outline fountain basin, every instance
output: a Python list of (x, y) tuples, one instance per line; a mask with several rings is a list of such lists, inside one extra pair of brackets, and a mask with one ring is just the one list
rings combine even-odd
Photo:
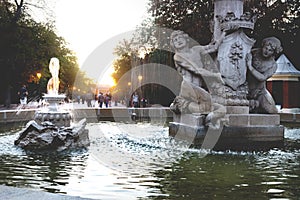
[(194, 146), (206, 149), (223, 150), (238, 150), (249, 151), (282, 147), (284, 142), (284, 127), (280, 123), (280, 116), (275, 114), (272, 115), (268, 114), (229, 114), (226, 116), (227, 120), (218, 128), (210, 128), (204, 125), (205, 115), (184, 114), (186, 115), (174, 115), (174, 121), (169, 123), (169, 135), (176, 138), (191, 141)]

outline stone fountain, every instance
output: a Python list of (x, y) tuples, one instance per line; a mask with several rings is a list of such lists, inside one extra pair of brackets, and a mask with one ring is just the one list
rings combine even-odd
[(69, 111), (64, 109), (61, 105), (66, 97), (65, 94), (58, 94), (59, 86), (59, 80), (58, 76), (59, 72), (59, 60), (56, 58), (51, 58), (49, 65), (49, 70), (53, 77), (48, 81), (47, 88), (47, 93), (43, 97), (48, 104), (46, 107), (42, 108), (35, 113), (34, 120), (29, 121), (26, 126), (24, 130), (21, 131), (19, 136), (14, 144), (25, 149), (34, 150), (56, 150), (61, 151), (69, 148), (84, 147), (89, 145), (88, 129), (85, 129), (86, 123), (86, 119), (83, 119), (77, 123), (72, 124), (72, 115)]
[[(174, 113), (174, 120), (169, 127), (169, 134), (174, 137), (187, 140), (196, 145), (206, 149), (235, 149), (235, 146), (252, 149), (256, 146), (275, 146), (283, 144), (284, 129), (280, 124), (280, 118), (277, 112), (274, 100), (266, 88), (266, 82), (275, 72), (277, 67), (274, 56), (282, 51), (280, 41), (274, 37), (264, 39), (260, 48), (254, 49), (255, 40), (247, 35), (245, 29), (253, 30), (257, 18), (255, 14), (243, 11), (243, 0), (214, 0), (214, 21), (213, 42), (205, 46), (197, 45), (189, 48), (188, 41), (192, 39), (181, 31), (174, 31), (171, 35), (171, 45), (175, 50), (174, 61), (177, 68), (181, 73), (183, 78), (180, 94), (175, 99), (170, 108)], [(215, 53), (216, 57), (212, 62), (204, 59), (211, 53)]]

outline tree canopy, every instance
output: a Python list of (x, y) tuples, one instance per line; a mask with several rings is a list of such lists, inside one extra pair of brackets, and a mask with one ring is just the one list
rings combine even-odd
[[(169, 41), (170, 31), (175, 30), (181, 30), (189, 34), (189, 36), (200, 44), (208, 44), (212, 39), (212, 21), (214, 13), (214, 1), (194, 0), (149, 0), (149, 10), (150, 17), (137, 29), (135, 37), (130, 41), (120, 42), (115, 52), (119, 57), (114, 63), (115, 72), (113, 76), (117, 82), (123, 74), (135, 66), (147, 63), (160, 63), (169, 66), (174, 67), (173, 58), (173, 54), (169, 46)], [(254, 31), (247, 31), (250, 37), (254, 38), (257, 42), (254, 46), (260, 46), (262, 39), (271, 36), (277, 37), (281, 40), (284, 52), (300, 70), (300, 58), (295, 50), (300, 45), (299, 40), (299, 25), (300, 2), (297, 0), (266, 0), (262, 1), (252, 0), (244, 0), (244, 12), (248, 11), (254, 13), (258, 14), (259, 17), (255, 25)], [(139, 60), (139, 62), (135, 62), (139, 56), (139, 51), (146, 48), (144, 58)]]
[[(296, 66), (300, 67), (300, 59), (295, 50), (300, 45), (299, 40), (299, 26), (300, 2), (297, 0), (276, 0), (272, 1), (268, 0), (261, 1), (253, 0), (244, 0), (244, 12), (247, 11), (253, 12), (259, 14), (259, 18), (256, 23), (255, 28), (251, 36), (258, 41), (256, 45), (260, 45), (261, 40), (266, 37), (273, 36), (277, 37), (281, 40), (285, 52), (294, 62)], [(211, 40), (212, 36), (211, 27), (210, 23), (213, 17), (213, 1), (179, 0), (174, 0), (170, 1), (166, 0), (150, 0), (150, 8), (149, 10), (156, 26), (169, 28), (175, 30), (182, 30), (190, 35), (195, 40), (201, 44), (206, 44)]]
[[(116, 47), (116, 53), (118, 56), (122, 56), (127, 53), (129, 55), (138, 54), (138, 48), (147, 46), (152, 51), (157, 51), (157, 43), (162, 42), (169, 43), (165, 39), (169, 37), (167, 32), (162, 31), (157, 33), (160, 28), (166, 28), (172, 30), (182, 30), (187, 33), (196, 41), (201, 44), (206, 44), (210, 42), (212, 38), (212, 28), (211, 24), (214, 12), (214, 1), (178, 0), (149, 0), (149, 9), (150, 17), (137, 29), (137, 33), (135, 37), (132, 41), (122, 42)], [(300, 2), (296, 0), (276, 0), (272, 1), (266, 0), (262, 1), (250, 0), (244, 0), (244, 12), (249, 11), (259, 15), (254, 31), (250, 32), (250, 36), (257, 40), (257, 45), (260, 45), (261, 40), (266, 37), (273, 36), (278, 37), (282, 42), (286, 54), (294, 61), (296, 66), (300, 66), (300, 59), (294, 50), (300, 45), (299, 40), (299, 25)], [(147, 52), (148, 56), (146, 59), (151, 58), (152, 53)], [(121, 70), (122, 66), (116, 66), (116, 71)], [(158, 51), (164, 54), (164, 51)]]
[(46, 92), (46, 86), (48, 81), (51, 76), (48, 68), (50, 57), (57, 57), (60, 61), (60, 92), (67, 93), (71, 92), (76, 75), (79, 70), (77, 59), (72, 51), (67, 48), (67, 44), (63, 38), (58, 36), (55, 32), (55, 26), (51, 23), (44, 23), (38, 22), (30, 16), (26, 9), (29, 4), (26, 4), (27, 0), (13, 1), (0, 0), (0, 87), (0, 103), (3, 103), (9, 106), (10, 102), (18, 102), (17, 93), (22, 84), (26, 84), (29, 88), (32, 99), (38, 97), (41, 93)]

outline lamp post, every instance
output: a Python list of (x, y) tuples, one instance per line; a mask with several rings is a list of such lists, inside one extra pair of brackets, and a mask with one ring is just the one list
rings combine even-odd
[(143, 77), (142, 75), (139, 75), (138, 78), (140, 91), (141, 97), (143, 96), (142, 93), (141, 84)]
[(132, 90), (131, 87), (132, 83), (130, 82), (127, 83), (128, 87), (128, 100), (126, 96), (125, 101), (125, 105), (129, 105), (127, 106), (131, 107), (131, 94), (132, 96), (131, 91)]
[(37, 91), (38, 95), (37, 93), (39, 100), (41, 98), (40, 83), (40, 81), (42, 74), (39, 72), (36, 73), (37, 81)]
[(141, 75), (139, 75), (138, 78), (139, 82), (140, 80), (140, 83), (143, 78), (143, 76)]
[(39, 81), (42, 75), (40, 72), (37, 72), (36, 75), (38, 79), (38, 81)]

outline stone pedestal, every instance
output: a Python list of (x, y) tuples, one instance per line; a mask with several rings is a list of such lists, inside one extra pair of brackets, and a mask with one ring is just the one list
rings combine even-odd
[(47, 94), (43, 96), (49, 105), (49, 106), (37, 111), (34, 116), (34, 120), (29, 121), (24, 129), (19, 133), (19, 137), (15, 141), (15, 145), (28, 150), (49, 150), (62, 151), (69, 148), (80, 148), (85, 147), (89, 145), (88, 131), (89, 130), (85, 129), (86, 125), (86, 119), (82, 119), (79, 123), (71, 124), (72, 116), (71, 118), (71, 113), (60, 108), (60, 104), (66, 96), (64, 95), (59, 95)]
[(44, 122), (48, 121), (59, 127), (69, 127), (71, 124), (71, 120), (72, 118), (70, 113), (66, 111), (61, 111), (57, 112), (53, 111), (46, 112), (48, 111), (37, 111), (35, 114), (34, 119), (38, 124), (42, 124)]
[(43, 97), (49, 105), (45, 108), (37, 111), (35, 114), (34, 119), (37, 123), (41, 125), (44, 122), (48, 121), (52, 123), (58, 127), (69, 127), (71, 124), (72, 116), (70, 115), (72, 114), (67, 111), (60, 108), (60, 103), (64, 100), (66, 96), (63, 94), (59, 94), (55, 95), (51, 94), (45, 94)]
[[(284, 131), (284, 127), (280, 125), (280, 115), (252, 114), (228, 114), (220, 129), (213, 129), (204, 125), (205, 115), (184, 114), (186, 115), (174, 115), (174, 121), (169, 124), (169, 135), (177, 139), (189, 141), (192, 145), (201, 148), (205, 148), (217, 150), (257, 150), (275, 147), (283, 147)], [(208, 143), (204, 144), (204, 140), (210, 140)]]

